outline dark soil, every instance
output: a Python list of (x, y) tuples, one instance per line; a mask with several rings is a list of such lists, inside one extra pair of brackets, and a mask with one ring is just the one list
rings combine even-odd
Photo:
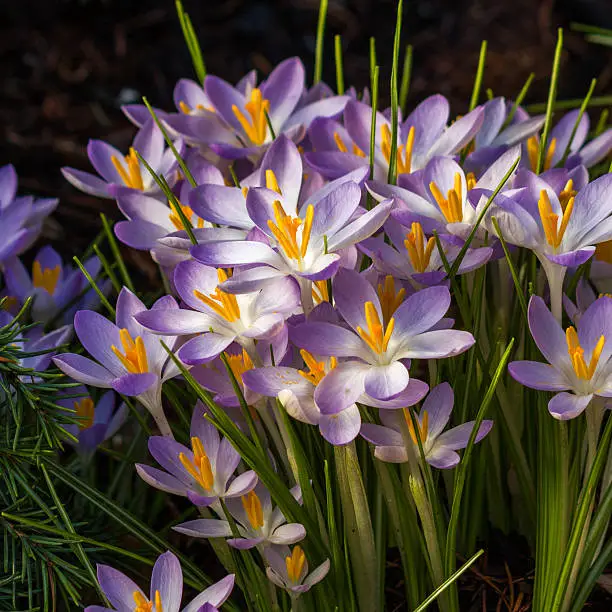
[[(61, 198), (60, 208), (46, 227), (44, 236), (68, 256), (82, 252), (99, 229), (99, 211), (117, 217), (113, 202), (95, 199), (76, 191), (62, 179), (59, 169), (63, 164), (89, 170), (85, 147), (89, 138), (103, 138), (124, 149), (135, 131), (119, 110), (120, 103), (137, 102), (145, 94), (154, 106), (172, 108), (172, 89), (177, 78), (194, 76), (171, 0), (4, 0), (0, 26), (0, 165), (11, 162), (18, 168), (21, 191)], [(482, 38), (490, 41), (482, 92), (490, 87), (495, 95), (515, 96), (531, 72), (536, 76), (526, 102), (545, 101), (557, 27), (565, 28), (559, 99), (583, 97), (593, 77), (598, 79), (595, 95), (612, 94), (612, 49), (587, 43), (582, 34), (568, 30), (572, 20), (612, 28), (611, 0), (410, 0), (405, 2), (403, 41), (414, 44), (414, 67), (409, 106), (437, 91), (450, 98), (455, 114), (465, 112), (470, 96)], [(254, 66), (264, 75), (285, 56), (300, 55), (312, 75), (318, 0), (184, 0), (202, 44), (208, 71), (234, 82)], [(360, 89), (369, 84), (368, 37), (376, 36), (382, 81), (381, 96), (387, 100), (395, 13), (395, 0), (330, 0), (324, 78), (334, 84), (333, 34), (343, 35), (345, 82)], [(495, 551), (463, 580), (466, 610), (511, 610), (508, 597), (514, 588), (514, 605), (523, 590), (523, 604), (528, 603), (531, 579), (529, 559), (509, 547), (510, 539), (496, 539)], [(590, 610), (612, 610), (612, 601), (602, 593), (596, 594)], [(131, 252), (132, 262), (144, 267), (147, 259)], [(389, 609), (403, 610), (401, 602)], [(525, 609), (521, 604), (513, 612)]]

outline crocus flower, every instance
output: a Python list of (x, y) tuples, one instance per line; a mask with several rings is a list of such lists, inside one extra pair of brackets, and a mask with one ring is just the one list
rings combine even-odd
[(438, 328), (451, 303), (449, 289), (443, 286), (426, 288), (408, 297), (401, 303), (385, 295), (382, 303), (372, 285), (354, 270), (342, 269), (333, 280), (333, 294), (338, 311), (351, 329), (324, 322), (307, 322), (291, 330), (291, 338), (296, 345), (314, 354), (352, 359), (341, 363), (331, 370), (319, 384), (315, 392), (315, 399), (322, 412), (329, 414), (337, 413), (358, 400), (364, 392), (375, 399), (388, 400), (398, 396), (407, 386), (410, 378), (405, 361), (412, 358), (437, 359), (459, 354), (471, 347), (475, 340), (469, 332)]
[(227, 499), (247, 495), (257, 485), (257, 475), (252, 471), (247, 471), (234, 478), (234, 474), (240, 462), (240, 455), (226, 438), (220, 438), (217, 428), (205, 418), (203, 410), (196, 405), (192, 415), (190, 434), (191, 449), (168, 437), (162, 436), (150, 436), (148, 445), (150, 453), (166, 471), (141, 464), (136, 464), (136, 469), (141, 478), (153, 487), (173, 494), (188, 497), (196, 506), (207, 506), (217, 503), (219, 499)]
[(284, 325), (285, 319), (295, 312), (299, 303), (298, 288), (290, 278), (278, 278), (260, 291), (237, 295), (226, 293), (219, 288), (219, 284), (228, 279), (228, 274), (222, 269), (217, 270), (194, 261), (183, 261), (176, 266), (174, 277), (175, 287), (183, 302), (192, 309), (157, 309), (137, 315), (138, 322), (156, 333), (168, 335), (182, 335), (199, 334), (188, 341), (176, 353), (180, 359), (191, 366), (213, 360), (231, 344), (237, 342), (249, 351), (254, 348), (254, 339), (269, 338), (279, 332)]
[(588, 308), (598, 297), (588, 281), (582, 276), (578, 281), (576, 288), (576, 299), (575, 304), (565, 293), (563, 296), (563, 302), (564, 308), (568, 316), (573, 323), (576, 324)]
[[(484, 112), (480, 106), (447, 127), (450, 106), (444, 96), (434, 95), (422, 101), (398, 128), (397, 169), (400, 185), (403, 176), (422, 169), (432, 157), (451, 155), (459, 151), (472, 140), (482, 124)], [(314, 121), (309, 132), (309, 137), (315, 150), (304, 155), (308, 164), (327, 178), (336, 178), (358, 167), (369, 167), (369, 158), (372, 109), (362, 102), (352, 100), (347, 103), (344, 114), (344, 129), (339, 123), (321, 119)], [(375, 180), (386, 180), (389, 168), (392, 132), (390, 120), (381, 113), (377, 113), (375, 143)]]
[(587, 308), (575, 326), (568, 327), (565, 332), (539, 296), (531, 296), (528, 312), (529, 326), (533, 339), (548, 363), (529, 361), (516, 361), (509, 364), (509, 372), (519, 383), (534, 389), (557, 392), (548, 403), (548, 409), (552, 416), (560, 420), (570, 419), (582, 414), (594, 397), (612, 397), (612, 341), (612, 298), (605, 296), (600, 297)]
[(31, 196), (25, 196), (17, 197), (17, 175), (14, 167), (10, 164), (0, 167), (0, 226), (2, 230), (2, 244), (0, 244), (0, 271), (5, 261), (19, 255), (32, 245), (40, 233), (44, 219), (55, 209), (58, 203), (58, 199), (36, 199)]
[[(165, 149), (163, 134), (151, 118), (137, 133), (127, 155), (123, 154), (110, 144), (99, 140), (90, 140), (87, 149), (89, 159), (99, 176), (72, 168), (62, 168), (63, 175), (72, 185), (86, 193), (104, 198), (115, 198), (111, 188), (115, 186), (128, 188), (151, 194), (158, 197), (164, 197), (153, 177), (141, 163), (136, 154), (137, 151), (147, 162), (156, 174), (164, 177), (169, 185), (173, 186), (177, 178), (177, 161), (171, 149)], [(182, 153), (182, 143), (178, 142), (177, 149)]]
[(612, 175), (604, 175), (584, 187), (574, 195), (559, 197), (549, 183), (532, 173), (526, 173), (522, 181), (523, 189), (514, 199), (504, 198), (496, 202), (497, 207), (494, 213), (497, 217), (505, 240), (509, 243), (525, 247), (533, 251), (540, 261), (548, 279), (554, 313), (559, 321), (561, 316), (562, 283), (567, 268), (577, 266), (587, 261), (594, 254), (596, 245), (612, 238)]
[[(314, 194), (308, 198), (309, 204), (298, 211), (295, 209), (302, 173), (301, 159), (295, 145), (286, 139), (277, 146), (288, 162), (281, 183), (273, 171), (266, 170), (268, 188), (250, 188), (245, 202), (249, 215), (267, 242), (250, 240), (239, 242), (217, 242), (194, 246), (191, 251), (194, 258), (208, 265), (225, 266), (256, 264), (261, 266), (238, 273), (226, 287), (234, 293), (261, 286), (270, 278), (292, 276), (299, 280), (303, 298), (311, 302), (312, 282), (330, 278), (341, 265), (341, 251), (374, 233), (385, 221), (393, 205), (392, 201), (384, 202), (367, 212), (359, 210), (362, 193), (358, 185), (351, 181), (340, 183), (331, 192), (325, 187), (323, 194)], [(294, 167), (296, 171), (289, 174), (287, 170)]]
[[(402, 434), (402, 428), (408, 429), (414, 452), (419, 453), (418, 442), (420, 438), (426, 462), (439, 469), (447, 469), (456, 466), (461, 459), (455, 451), (466, 447), (475, 425), (474, 420), (443, 432), (450, 419), (454, 401), (454, 393), (449, 383), (442, 383), (432, 389), (423, 404), (420, 414), (416, 415), (417, 431), (407, 408), (400, 411), (380, 411), (380, 418), (383, 425), (364, 423), (361, 428), (360, 434), (375, 446), (374, 456), (382, 461), (396, 463), (407, 462), (409, 458), (406, 446), (407, 442)], [(483, 420), (475, 438), (475, 442), (482, 440), (489, 432), (493, 425), (493, 421)]]
[[(175, 346), (176, 337), (169, 335), (161, 338), (149, 332), (139, 324), (135, 317), (139, 313), (147, 310), (143, 303), (124, 287), (118, 296), (115, 325), (97, 312), (82, 310), (77, 312), (74, 321), (75, 330), (81, 344), (97, 362), (77, 354), (67, 353), (54, 357), (55, 364), (68, 376), (84, 384), (102, 388), (112, 388), (121, 394), (136, 397), (153, 416), (163, 435), (172, 435), (164, 413), (161, 401), (161, 389), (163, 382), (181, 373), (162, 346), (161, 340), (171, 349)], [(179, 310), (176, 301), (170, 296), (164, 296), (153, 304), (151, 311)]]
[[(183, 577), (179, 561), (173, 553), (168, 551), (158, 557), (152, 571), (149, 597), (135, 582), (124, 574), (106, 565), (97, 564), (97, 576), (100, 587), (113, 608), (95, 605), (86, 607), (84, 612), (153, 612), (180, 612), (183, 593)], [(201, 612), (202, 608), (208, 612), (221, 606), (230, 595), (234, 585), (234, 575), (231, 574), (204, 590), (182, 609), (182, 612)]]
[(69, 443), (74, 445), (80, 456), (87, 460), (92, 456), (98, 446), (114, 436), (125, 421), (128, 413), (127, 407), (124, 403), (115, 411), (115, 393), (111, 390), (105, 392), (96, 403), (83, 385), (68, 389), (65, 395), (74, 396), (69, 399), (57, 399), (58, 405), (73, 409), (79, 419), (79, 423), (62, 425), (64, 429), (78, 440), (76, 444), (72, 439), (68, 439)]
[(327, 558), (322, 564), (309, 573), (308, 563), (304, 552), (300, 546), (296, 545), (292, 550), (287, 546), (272, 547), (265, 550), (265, 558), (269, 565), (266, 569), (267, 576), (275, 585), (287, 591), (293, 598), (297, 598), (325, 578), (330, 568), (330, 562)]
[[(235, 498), (227, 500), (226, 507), (235, 520), (240, 537), (235, 537), (228, 521), (221, 519), (198, 519), (186, 522), (174, 527), (173, 530), (192, 537), (205, 538), (214, 538), (221, 537), (228, 538), (227, 543), (234, 548), (245, 550), (258, 546), (265, 547), (272, 545), (283, 545), (294, 544), (306, 538), (306, 531), (303, 525), (296, 523), (287, 523), (286, 519), (280, 510), (272, 505), (270, 493), (260, 482), (255, 488), (242, 495), (239, 500)], [(301, 503), (301, 494), (299, 485), (291, 489), (291, 493), (297, 501)]]
[[(31, 276), (19, 258), (13, 258), (6, 262), (4, 272), (8, 295), (16, 298), (19, 304), (23, 304), (28, 297), (33, 297), (32, 308), (32, 320), (39, 322), (46, 323), (50, 321), (61, 311), (66, 309), (88, 285), (86, 278), (79, 269), (64, 265), (60, 256), (51, 246), (45, 246), (37, 254), (33, 263)], [(98, 271), (101, 265), (97, 258), (92, 258), (84, 264), (89, 273)], [(108, 283), (104, 283), (104, 288), (108, 289)]]
[[(266, 396), (278, 398), (289, 415), (298, 420), (309, 424), (318, 426), (322, 436), (331, 444), (342, 445), (349, 443), (357, 436), (361, 425), (361, 417), (358, 405), (354, 403), (339, 411), (335, 409), (330, 413), (321, 409), (316, 401), (316, 393), (318, 386), (328, 373), (338, 366), (338, 361), (335, 357), (327, 358), (313, 355), (303, 348), (299, 353), (304, 363), (300, 369), (281, 365), (252, 369), (243, 374), (243, 382), (251, 391)], [(415, 404), (423, 398), (428, 390), (428, 385), (412, 377), (405, 389), (398, 395), (392, 399), (384, 401), (375, 399), (364, 392), (358, 397), (357, 403), (382, 409), (396, 409)], [(327, 318), (329, 323), (338, 321), (337, 316), (320, 316), (320, 307), (313, 311), (309, 321), (321, 321)]]
[(280, 63), (259, 87), (252, 87), (248, 93), (243, 93), (218, 77), (208, 75), (203, 86), (215, 112), (226, 123), (225, 134), (211, 127), (210, 134), (206, 137), (206, 130), (202, 130), (201, 135), (215, 152), (222, 156), (230, 159), (249, 158), (256, 163), (273, 139), (268, 123), (268, 118), (276, 136), (283, 134), (292, 139), (299, 140), (303, 137), (304, 131), (315, 117), (339, 115), (348, 100), (348, 96), (336, 96), (316, 101), (295, 111), (304, 91), (305, 73), (304, 68), (299, 58), (290, 58)]

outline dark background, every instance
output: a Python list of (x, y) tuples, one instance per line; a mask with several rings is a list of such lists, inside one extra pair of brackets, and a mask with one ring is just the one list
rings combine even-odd
[[(66, 254), (82, 251), (99, 227), (98, 212), (117, 215), (111, 202), (87, 197), (66, 184), (58, 170), (63, 164), (89, 170), (85, 147), (89, 138), (103, 138), (123, 149), (131, 139), (134, 130), (119, 110), (120, 102), (137, 102), (143, 94), (156, 106), (172, 108), (172, 90), (177, 78), (194, 75), (171, 0), (2, 0), (0, 30), (0, 164), (12, 162), (20, 175), (20, 191), (61, 198), (61, 205), (46, 229), (46, 239), (60, 245)], [(490, 41), (483, 90), (490, 87), (496, 95), (516, 96), (531, 71), (537, 75), (526, 102), (545, 101), (557, 27), (566, 27), (559, 98), (583, 97), (593, 76), (599, 79), (595, 95), (612, 94), (612, 49), (586, 42), (582, 33), (568, 31), (572, 20), (612, 28), (611, 0), (405, 0), (403, 41), (414, 44), (414, 71), (408, 106), (413, 106), (429, 94), (439, 91), (450, 98), (454, 114), (466, 111), (482, 38)], [(207, 70), (233, 82), (254, 66), (265, 75), (278, 61), (295, 54), (303, 58), (311, 77), (319, 0), (184, 0), (203, 47)], [(361, 88), (369, 84), (368, 37), (376, 36), (381, 74), (381, 97), (386, 104), (395, 18), (395, 0), (329, 0), (324, 79), (334, 86), (333, 34), (343, 35), (345, 82)]]

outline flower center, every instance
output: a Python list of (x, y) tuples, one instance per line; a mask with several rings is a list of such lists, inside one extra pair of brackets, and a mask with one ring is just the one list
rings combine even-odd
[[(286, 214), (279, 200), (274, 200), (273, 205), (275, 220), (268, 220), (267, 223), (270, 230), (287, 257), (302, 262), (306, 254), (310, 239), (312, 226), (314, 215), (314, 206), (310, 203), (306, 210), (305, 218), (293, 217)], [(300, 244), (298, 244), (298, 229), (302, 225), (302, 230)]]
[(377, 311), (372, 301), (367, 301), (364, 306), (365, 315), (367, 326), (367, 331), (358, 325), (357, 331), (360, 336), (373, 352), (379, 355), (386, 351), (395, 325), (395, 319), (391, 317), (385, 329), (380, 319)]
[(603, 242), (596, 245), (595, 256), (597, 260), (612, 264), (612, 239), (607, 241)]
[(53, 268), (43, 268), (38, 260), (33, 262), (32, 275), (32, 282), (34, 287), (38, 288), (42, 288), (51, 295), (53, 295), (57, 285), (61, 271), (61, 266), (57, 265)]
[(136, 591), (133, 592), (133, 597), (136, 605), (135, 606), (133, 612), (152, 612), (155, 606), (155, 612), (163, 612), (163, 607), (159, 590), (155, 590), (154, 602), (146, 599), (140, 592)]
[(461, 222), (463, 218), (462, 187), (461, 180), (461, 174), (457, 171), (454, 176), (454, 183), (453, 188), (449, 190), (446, 198), (433, 180), (429, 185), (431, 192), (447, 222), (450, 223)]
[(214, 484), (214, 476), (212, 471), (211, 464), (201, 441), (198, 437), (191, 437), (191, 443), (193, 454), (193, 460), (189, 459), (186, 454), (181, 452), (179, 455), (179, 459), (184, 468), (205, 491), (211, 491)]
[(305, 565), (306, 559), (305, 555), (302, 549), (298, 544), (293, 549), (291, 555), (286, 557), (285, 562), (286, 563), (287, 575), (289, 579), (293, 584), (297, 584), (301, 577)]
[(574, 198), (570, 197), (564, 210), (560, 226), (558, 223), (559, 215), (553, 212), (549, 197), (546, 190), (541, 190), (538, 206), (540, 216), (547, 243), (555, 249), (559, 247), (561, 243), (572, 213), (574, 205)]
[(588, 367), (584, 358), (584, 349), (581, 347), (576, 329), (571, 325), (566, 331), (566, 339), (570, 360), (575, 373), (578, 378), (584, 380), (591, 380), (596, 369), (605, 343), (605, 339), (604, 334), (600, 337), (592, 353)]
[(137, 336), (134, 340), (127, 329), (124, 328), (119, 331), (123, 350), (123, 354), (115, 345), (111, 345), (111, 349), (118, 358), (129, 373), (144, 373), (149, 371), (146, 351), (142, 337)]
[(133, 147), (130, 146), (129, 153), (124, 157), (125, 167), (122, 161), (115, 156), (111, 156), (111, 162), (120, 176), (124, 184), (128, 187), (140, 190), (144, 189), (143, 181), (140, 168), (140, 163), (137, 156), (136, 151)]
[[(337, 147), (340, 152), (347, 153), (348, 149), (346, 145), (338, 132), (334, 132), (333, 137)], [(365, 153), (353, 142), (351, 152), (355, 155), (364, 158), (366, 157)]]
[(559, 194), (559, 199), (561, 206), (562, 210), (565, 211), (570, 201), (576, 196), (577, 192), (573, 187), (573, 180), (569, 179), (566, 183), (563, 189)]
[(317, 305), (323, 302), (330, 302), (328, 284), (327, 280), (312, 281), (312, 295), (314, 303)]
[[(179, 108), (182, 113), (189, 115), (194, 110), (187, 104), (181, 100), (179, 103)], [(201, 104), (197, 104), (195, 107), (195, 111), (203, 111), (205, 110), (211, 112), (215, 112), (214, 108), (210, 106), (205, 106)]]
[[(405, 145), (399, 145), (396, 152), (397, 168), (399, 174), (411, 173), (412, 157), (415, 138), (415, 127), (411, 125), (406, 141)], [(383, 154), (387, 162), (390, 163), (391, 153), (391, 145), (392, 133), (388, 124), (383, 124), (381, 128), (382, 137), (381, 148)]]
[(308, 370), (309, 371), (302, 370), (298, 370), (298, 373), (304, 378), (310, 382), (315, 386), (319, 384), (328, 371), (335, 368), (338, 362), (336, 357), (331, 357), (330, 360), (329, 370), (326, 370), (326, 365), (324, 361), (318, 362), (313, 355), (304, 349), (300, 349), (300, 353)]
[(411, 263), (415, 271), (422, 274), (428, 267), (433, 250), (435, 246), (435, 237), (430, 237), (425, 245), (425, 238), (421, 224), (417, 222), (413, 222), (411, 226), (411, 232), (406, 235), (406, 239), (404, 245), (407, 250)]
[(263, 98), (260, 89), (254, 88), (251, 93), (249, 101), (245, 103), (245, 109), (248, 113), (248, 117), (235, 105), (232, 106), (232, 111), (240, 123), (246, 135), (253, 144), (258, 146), (264, 143), (267, 133), (267, 124), (266, 113), (268, 113), (270, 104), (269, 100)]
[(233, 355), (226, 353), (226, 357), (230, 368), (237, 381), (242, 381), (242, 375), (247, 371), (253, 369), (254, 365), (250, 357), (243, 347), (241, 354)]
[[(196, 297), (209, 307), (217, 314), (228, 322), (234, 322), (240, 319), (240, 309), (235, 295), (227, 293), (217, 287), (214, 292), (207, 296), (196, 289), (193, 292)], [(229, 274), (224, 270), (220, 268), (217, 271), (219, 284), (225, 281), (231, 276), (231, 271)]]
[(248, 494), (241, 497), (241, 501), (250, 524), (253, 529), (256, 530), (260, 529), (264, 523), (263, 511), (261, 501), (253, 489)]
[(427, 410), (423, 412), (422, 422), (420, 422), (418, 418), (415, 418), (417, 428), (416, 432), (408, 407), (403, 409), (404, 416), (410, 436), (414, 444), (418, 446), (418, 440), (420, 440), (422, 445), (426, 441), (428, 433), (428, 425), (429, 418)]
[(87, 397), (79, 401), (74, 400), (73, 404), (76, 412), (76, 416), (80, 418), (79, 425), (79, 429), (82, 430), (90, 428), (93, 424), (94, 414), (94, 403), (92, 399)]
[[(535, 135), (527, 139), (527, 148), (530, 165), (533, 172), (537, 172), (537, 168), (541, 145), (538, 137)], [(544, 158), (543, 171), (550, 169), (552, 161), (552, 158), (555, 152), (557, 142), (556, 138), (552, 138), (549, 144)]]
[(467, 188), (468, 191), (476, 187), (477, 181), (475, 174), (473, 172), (469, 172), (466, 176), (466, 180)]
[[(169, 219), (178, 231), (185, 230), (185, 227), (176, 207), (176, 205), (170, 199), (168, 202), (172, 212), (169, 215)], [(178, 204), (187, 219), (194, 225), (193, 221), (194, 217), (194, 211), (188, 205), (184, 205), (179, 202)], [(198, 217), (195, 227), (200, 228), (204, 227), (204, 220)]]
[(395, 311), (403, 301), (405, 297), (406, 291), (403, 287), (398, 291), (395, 290), (395, 280), (391, 275), (387, 275), (384, 280), (384, 284), (378, 284), (377, 289), (377, 293), (380, 300), (383, 317), (383, 322), (387, 324)]

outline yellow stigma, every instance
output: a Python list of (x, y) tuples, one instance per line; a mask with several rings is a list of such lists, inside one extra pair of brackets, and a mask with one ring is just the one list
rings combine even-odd
[(78, 425), (80, 430), (88, 429), (93, 425), (94, 415), (94, 403), (91, 398), (87, 397), (79, 401), (74, 401), (73, 403), (76, 415), (80, 419)]
[(256, 530), (260, 529), (264, 523), (263, 511), (261, 501), (253, 489), (248, 494), (241, 497), (241, 501), (250, 524), (253, 529)]
[(605, 339), (604, 335), (601, 336), (592, 352), (591, 358), (588, 367), (584, 358), (584, 349), (581, 347), (576, 329), (571, 325), (566, 331), (566, 340), (568, 349), (568, 353), (575, 373), (578, 378), (584, 380), (590, 380), (593, 376), (598, 364), (605, 343)]
[(454, 176), (454, 184), (452, 189), (448, 190), (447, 197), (445, 198), (438, 186), (432, 181), (429, 185), (431, 192), (447, 222), (450, 223), (461, 222), (463, 218), (462, 185), (461, 179), (461, 175), (458, 171)]
[(470, 190), (476, 187), (477, 181), (475, 174), (473, 172), (469, 172), (466, 176), (467, 191), (468, 190)]
[(265, 172), (265, 176), (266, 188), (274, 191), (280, 195), (282, 195), (276, 176), (273, 170), (267, 169)]
[(330, 358), (330, 363), (329, 370), (326, 370), (325, 363), (324, 361), (318, 362), (313, 355), (304, 349), (300, 349), (300, 353), (308, 370), (298, 370), (298, 373), (304, 378), (310, 382), (315, 386), (319, 384), (328, 371), (334, 369), (337, 365), (337, 360), (334, 356)]
[(124, 184), (129, 187), (143, 191), (144, 187), (140, 168), (140, 164), (135, 149), (131, 147), (128, 154), (124, 158), (125, 166), (115, 155), (111, 156), (111, 162), (120, 176)]
[[(397, 174), (411, 173), (412, 158), (415, 136), (415, 127), (411, 125), (405, 145), (399, 145), (396, 152), (397, 168)], [(381, 150), (388, 164), (390, 163), (391, 153), (391, 145), (392, 133), (389, 125), (385, 123), (381, 128), (382, 139), (381, 146)]]
[(419, 273), (424, 273), (430, 262), (431, 256), (435, 246), (435, 237), (430, 237), (425, 245), (425, 238), (421, 224), (417, 222), (413, 222), (411, 228), (411, 232), (406, 235), (406, 239), (404, 245), (407, 251), (412, 265), (415, 271)]
[(202, 444), (201, 440), (197, 437), (191, 437), (191, 443), (193, 454), (193, 460), (189, 459), (185, 453), (180, 453), (179, 458), (180, 462), (187, 471), (205, 491), (211, 491), (214, 484), (214, 477), (209, 459)]
[(383, 323), (387, 324), (395, 311), (404, 300), (406, 293), (405, 289), (402, 287), (396, 293), (395, 286), (395, 280), (391, 275), (387, 275), (384, 280), (384, 284), (378, 284), (377, 289), (377, 293), (379, 297), (381, 305), (381, 309), (383, 316)]
[[(314, 206), (310, 203), (306, 210), (305, 218), (293, 217), (286, 214), (279, 200), (275, 200), (273, 206), (275, 221), (268, 220), (268, 226), (273, 235), (284, 252), (288, 257), (297, 260), (301, 262), (305, 256), (308, 248), (314, 216)], [(303, 225), (300, 244), (298, 246), (298, 228)]]
[[(347, 153), (348, 149), (342, 138), (338, 132), (334, 132), (333, 137), (337, 147), (340, 152)], [(363, 158), (366, 157), (365, 153), (354, 143), (353, 143), (351, 152), (355, 155)]]
[(242, 375), (247, 371), (253, 369), (254, 365), (250, 357), (243, 347), (241, 354), (233, 355), (226, 353), (226, 357), (231, 370), (237, 381), (242, 382)]
[(269, 100), (263, 99), (260, 89), (255, 88), (251, 91), (250, 100), (245, 104), (245, 108), (249, 116), (248, 118), (236, 105), (232, 105), (232, 110), (252, 144), (259, 146), (265, 142), (267, 131), (267, 124), (266, 115), (269, 111)]
[[(187, 115), (191, 114), (192, 110), (184, 101), (179, 101), (179, 107), (180, 111)], [(200, 111), (205, 110), (211, 112), (215, 112), (214, 108), (210, 106), (205, 106), (201, 104), (197, 104), (194, 109)]]
[(389, 320), (385, 330), (373, 302), (369, 301), (364, 304), (365, 315), (367, 326), (367, 331), (359, 326), (357, 328), (357, 332), (375, 354), (381, 354), (386, 351), (394, 328), (395, 321), (393, 317)]
[[(204, 220), (198, 217), (196, 222), (194, 225), (194, 211), (188, 205), (184, 205), (179, 202), (177, 202), (188, 221), (195, 227), (200, 228), (204, 227)], [(169, 216), (169, 219), (177, 230), (184, 230), (185, 227), (174, 203), (170, 199), (168, 202), (172, 211)]]
[[(211, 308), (217, 314), (229, 322), (234, 322), (240, 319), (240, 311), (236, 296), (222, 291), (218, 286), (213, 293), (206, 295), (197, 290), (193, 291), (194, 295), (205, 304)], [(231, 273), (228, 273), (220, 267), (217, 271), (218, 280), (219, 284), (227, 280)]]
[[(540, 150), (540, 142), (538, 137), (535, 135), (527, 139), (527, 148), (530, 165), (533, 172), (536, 172)], [(550, 142), (544, 158), (542, 172), (551, 168), (552, 158), (555, 152), (557, 143), (556, 138), (552, 138)]]
[(574, 188), (573, 181), (571, 178), (566, 183), (563, 189), (559, 194), (559, 199), (561, 206), (562, 210), (565, 211), (570, 200), (571, 200), (576, 196), (577, 192)]
[(144, 373), (148, 372), (148, 364), (146, 350), (142, 338), (138, 335), (134, 340), (131, 336), (128, 330), (124, 328), (120, 330), (120, 338), (124, 352), (122, 353), (115, 345), (111, 345), (111, 349), (118, 358), (129, 373)]
[(419, 422), (419, 418), (415, 418), (418, 432), (415, 430), (409, 409), (405, 407), (403, 410), (404, 416), (410, 436), (414, 444), (418, 446), (418, 439), (420, 439), (422, 445), (426, 441), (428, 433), (428, 423), (429, 417), (427, 411), (423, 411), (422, 422)]
[(59, 264), (53, 268), (42, 268), (40, 263), (37, 259), (33, 264), (32, 273), (32, 282), (34, 287), (38, 288), (42, 288), (51, 295), (54, 293), (58, 282), (61, 271), (61, 267)]
[(329, 302), (330, 300), (329, 296), (328, 283), (326, 280), (321, 280), (317, 281), (312, 281), (312, 295), (314, 303), (317, 305), (323, 302)]
[(559, 247), (561, 243), (572, 213), (574, 205), (574, 197), (570, 198), (564, 210), (560, 226), (558, 222), (559, 215), (554, 213), (546, 190), (541, 190), (538, 206), (541, 221), (547, 242), (551, 246), (555, 249)]
[(607, 263), (612, 264), (612, 239), (607, 241), (603, 242), (596, 245), (595, 255), (595, 259), (606, 262)]
[(287, 556), (285, 560), (288, 578), (293, 584), (297, 584), (301, 579), (306, 560), (305, 554), (300, 546), (296, 544), (290, 556)]
[(136, 591), (133, 592), (133, 596), (135, 604), (133, 612), (152, 612), (155, 606), (155, 612), (163, 612), (163, 608), (160, 591), (156, 589), (154, 597), (154, 602), (146, 599), (140, 592)]

